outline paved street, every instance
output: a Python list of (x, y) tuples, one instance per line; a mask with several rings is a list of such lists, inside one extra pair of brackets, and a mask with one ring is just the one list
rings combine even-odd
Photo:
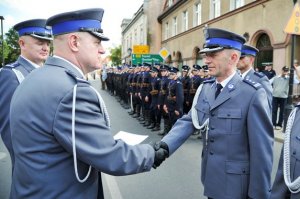
[[(200, 182), (200, 167), (201, 161), (200, 156), (202, 148), (201, 141), (192, 136), (187, 141), (178, 151), (158, 168), (147, 173), (129, 176), (120, 177), (116, 177), (103, 174), (103, 184), (106, 199), (151, 199), (155, 198), (160, 199), (180, 199), (184, 198), (189, 199), (204, 199), (203, 192), (203, 188)], [(112, 123), (112, 133), (115, 134), (120, 130), (150, 136), (143, 142), (147, 143), (158, 140), (162, 137), (146, 129), (135, 120), (128, 115), (126, 110), (122, 108), (114, 97), (110, 95), (105, 91), (99, 91), (104, 100), (107, 106)], [(7, 152), (4, 148), (3, 143), (0, 141), (0, 199), (4, 199), (8, 198), (10, 185), (11, 167)], [(272, 175), (274, 179), (274, 172), (277, 168), (278, 158), (281, 148), (281, 143), (277, 142), (276, 141), (274, 149), (275, 156), (273, 173)], [(99, 90), (100, 86), (99, 81), (92, 81), (92, 85)]]

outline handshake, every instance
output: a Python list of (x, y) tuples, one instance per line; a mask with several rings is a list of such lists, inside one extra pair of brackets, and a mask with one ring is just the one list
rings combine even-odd
[(169, 158), (169, 150), (168, 146), (165, 142), (161, 141), (156, 142), (153, 146), (153, 147), (155, 151), (155, 155), (154, 162), (152, 166), (155, 170), (168, 156)]

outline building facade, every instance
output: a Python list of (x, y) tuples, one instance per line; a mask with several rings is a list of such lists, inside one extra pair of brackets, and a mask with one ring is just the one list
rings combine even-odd
[[(264, 62), (273, 62), (274, 69), (279, 72), (282, 67), (291, 65), (291, 36), (287, 34), (283, 31), (291, 15), (294, 5), (292, 0), (288, 0), (284, 1), (280, 0), (164, 0), (163, 10), (158, 19), (161, 24), (161, 45), (170, 51), (170, 55), (166, 61), (171, 64), (180, 68), (184, 64), (191, 65), (196, 63), (202, 65), (203, 61), (199, 53), (203, 46), (205, 40), (203, 34), (203, 28), (210, 27), (225, 29), (243, 35), (247, 40), (247, 44), (257, 47), (260, 51), (254, 66), (262, 70)], [(295, 58), (299, 60), (300, 57), (299, 52), (300, 41), (298, 35), (296, 39)]]
[(121, 24), (122, 32), (122, 59), (123, 63), (131, 64), (131, 56), (132, 50), (134, 45), (149, 45), (149, 54), (158, 54), (161, 48), (161, 24), (157, 20), (157, 18), (162, 12), (163, 7), (162, 6), (164, 2), (160, 0), (159, 1), (155, 0), (144, 0), (143, 5), (139, 9), (134, 15), (132, 19), (123, 19)]

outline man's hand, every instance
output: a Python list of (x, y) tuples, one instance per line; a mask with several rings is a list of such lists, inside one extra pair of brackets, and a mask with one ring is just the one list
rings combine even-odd
[(168, 157), (169, 157), (169, 150), (168, 146), (165, 142), (159, 141), (155, 143), (153, 147), (155, 151), (155, 154), (154, 163), (152, 167), (155, 169)]

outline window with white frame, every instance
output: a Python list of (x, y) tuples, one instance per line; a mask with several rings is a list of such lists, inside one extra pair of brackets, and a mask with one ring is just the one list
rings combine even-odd
[(194, 27), (200, 25), (202, 20), (201, 15), (202, 11), (201, 10), (201, 3), (199, 2), (200, 3), (196, 3), (194, 6), (194, 10), (193, 25)]
[(144, 44), (144, 32), (142, 24), (140, 27), (140, 42), (139, 42), (141, 45)]
[(173, 0), (168, 0), (168, 2), (167, 7), (171, 7), (173, 4)]
[(137, 29), (135, 29), (134, 32), (134, 41), (133, 39), (135, 46), (137, 44), (137, 40), (138, 36), (137, 33)]
[(182, 30), (183, 32), (188, 30), (188, 11), (184, 11), (182, 15)]
[(231, 11), (240, 7), (244, 6), (245, 3), (244, 0), (230, 0), (230, 11)]
[(212, 19), (220, 16), (221, 14), (221, 0), (210, 0), (210, 19)]
[(177, 34), (177, 17), (174, 17), (173, 20), (173, 27), (172, 36), (178, 35)]
[(168, 39), (169, 35), (169, 24), (167, 21), (165, 24), (165, 39)]

